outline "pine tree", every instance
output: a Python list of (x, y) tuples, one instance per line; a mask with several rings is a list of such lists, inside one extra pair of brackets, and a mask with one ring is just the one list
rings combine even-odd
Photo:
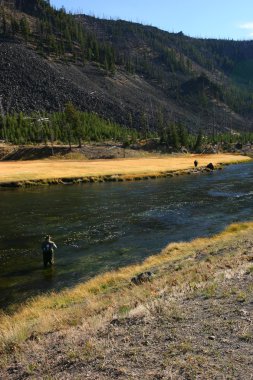
[(2, 18), (2, 32), (5, 36), (7, 33), (7, 23), (5, 13), (3, 9)]
[(176, 126), (174, 125), (176, 124), (172, 124), (171, 127), (171, 144), (173, 148), (178, 149), (179, 149), (179, 144), (180, 146), (179, 139), (179, 138)]
[(19, 24), (17, 20), (13, 17), (11, 19), (11, 32), (14, 37), (19, 31)]
[(178, 136), (180, 145), (186, 147), (188, 147), (188, 134), (186, 128), (181, 124), (180, 123), (177, 127)]
[(72, 102), (68, 102), (65, 106), (65, 115), (67, 123), (72, 132), (71, 134), (74, 138), (78, 140), (79, 145), (80, 149), (82, 145), (83, 131), (83, 130), (78, 111), (75, 107)]
[(201, 151), (202, 141), (203, 139), (202, 130), (200, 129), (197, 136), (196, 142), (194, 146), (194, 151), (196, 151), (198, 153), (202, 152)]
[(26, 41), (28, 40), (30, 32), (30, 29), (29, 24), (26, 18), (24, 16), (20, 21), (20, 30), (22, 35)]

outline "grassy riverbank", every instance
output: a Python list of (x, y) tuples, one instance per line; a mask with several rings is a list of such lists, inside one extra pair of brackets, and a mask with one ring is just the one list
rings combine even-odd
[[(70, 290), (37, 298), (30, 301), (12, 316), (2, 315), (0, 321), (0, 338), (1, 364), (0, 377), (7, 379), (17, 379), (23, 377), (54, 379), (133, 379), (193, 379), (234, 378), (249, 379), (253, 370), (251, 356), (253, 336), (252, 324), (253, 312), (253, 238), (253, 222), (229, 226), (224, 232), (211, 238), (200, 238), (188, 243), (172, 243), (159, 254), (148, 258), (143, 263), (101, 275)], [(131, 284), (130, 277), (150, 269), (155, 275), (152, 281), (138, 286)]]
[(68, 182), (110, 181), (142, 179), (183, 173), (187, 173), (194, 168), (193, 162), (196, 158), (199, 162), (199, 166), (204, 168), (208, 163), (212, 162), (216, 167), (225, 164), (244, 162), (251, 159), (246, 156), (226, 154), (217, 154), (213, 155), (209, 154), (207, 155), (191, 155), (165, 156), (148, 158), (104, 160), (81, 161), (75, 160), (48, 160), (0, 162), (0, 186), (22, 186), (40, 184), (52, 184)]

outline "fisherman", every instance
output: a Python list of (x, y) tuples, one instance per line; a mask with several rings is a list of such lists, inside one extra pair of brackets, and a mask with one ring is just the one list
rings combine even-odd
[(43, 254), (43, 259), (44, 267), (46, 268), (48, 263), (51, 267), (53, 265), (54, 261), (54, 249), (58, 248), (57, 247), (55, 243), (51, 240), (51, 236), (49, 235), (47, 235), (41, 246)]
[(196, 159), (194, 162), (194, 166), (196, 169), (198, 165), (198, 161)]

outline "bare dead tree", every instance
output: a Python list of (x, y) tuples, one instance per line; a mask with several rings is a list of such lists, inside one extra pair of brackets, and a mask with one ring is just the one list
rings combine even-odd
[(5, 115), (3, 104), (3, 97), (4, 96), (0, 95), (0, 112), (2, 117), (3, 117), (4, 119)]
[(9, 113), (11, 106), (11, 104), (13, 99), (14, 93), (12, 93), (14, 92), (10, 93), (10, 95), (7, 100), (6, 109), (6, 114), (10, 114)]

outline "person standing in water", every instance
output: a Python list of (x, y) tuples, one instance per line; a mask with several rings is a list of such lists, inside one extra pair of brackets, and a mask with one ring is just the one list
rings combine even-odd
[(43, 258), (44, 267), (46, 268), (48, 264), (51, 266), (54, 264), (54, 249), (57, 249), (57, 247), (55, 243), (51, 240), (51, 236), (49, 235), (47, 235), (44, 240), (41, 247), (42, 248)]

